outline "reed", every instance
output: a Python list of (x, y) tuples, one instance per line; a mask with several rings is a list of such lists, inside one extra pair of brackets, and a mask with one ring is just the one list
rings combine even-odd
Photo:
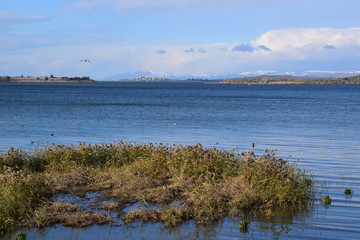
[(240, 231), (242, 233), (247, 233), (248, 231), (248, 227), (250, 223), (251, 222), (245, 221), (241, 221), (239, 225)]
[(12, 168), (6, 167), (0, 177), (0, 225), (7, 227), (7, 226), (20, 225), (26, 224), (27, 220), (33, 217), (34, 209), (43, 202), (48, 200), (51, 195), (51, 190), (42, 177), (38, 176), (37, 174), (29, 175), (21, 170), (15, 172)]
[[(309, 174), (277, 156), (275, 152), (267, 150), (260, 156), (251, 151), (239, 153), (234, 150), (221, 150), (214, 148), (205, 148), (199, 143), (191, 146), (155, 144), (151, 143), (143, 144), (120, 142), (114, 142), (109, 144), (89, 144), (81, 143), (76, 146), (50, 146), (28, 152), (20, 150), (10, 149), (0, 157), (0, 226), (20, 226), (27, 225), (44, 226), (54, 224), (73, 224), (73, 226), (87, 226), (92, 223), (101, 224), (110, 223), (110, 220), (101, 216), (79, 210), (78, 218), (91, 216), (92, 221), (84, 223), (80, 220), (74, 219), (70, 221), (66, 214), (57, 210), (57, 203), (51, 202), (51, 196), (61, 193), (83, 195), (88, 192), (101, 192), (104, 197), (116, 199), (120, 202), (143, 202), (160, 204), (164, 209), (153, 210), (143, 209), (123, 214), (124, 222), (131, 222), (136, 220), (161, 222), (168, 226), (175, 226), (189, 220), (194, 220), (198, 223), (208, 223), (220, 220), (227, 216), (235, 217), (243, 210), (251, 210), (260, 214), (274, 214), (277, 209), (287, 208), (304, 210), (313, 198), (313, 180)], [(117, 211), (121, 211), (121, 204), (117, 204)], [(182, 203), (174, 207), (175, 202)]]

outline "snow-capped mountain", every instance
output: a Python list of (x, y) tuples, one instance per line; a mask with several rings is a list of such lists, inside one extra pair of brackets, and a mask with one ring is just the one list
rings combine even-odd
[(189, 75), (183, 74), (166, 73), (162, 73), (151, 71), (135, 71), (137, 72), (132, 72), (124, 73), (116, 75), (103, 79), (104, 80), (108, 81), (119, 80), (125, 80), (143, 77), (150, 78), (164, 78), (177, 80), (196, 79), (218, 79), (222, 78), (227, 75), (225, 75), (212, 73), (206, 74)]
[(124, 73), (116, 75), (102, 79), (102, 80), (106, 81), (127, 80), (144, 77), (147, 78), (162, 78), (178, 80), (197, 79), (203, 79), (212, 80), (223, 79), (236, 78), (251, 77), (265, 75), (289, 75), (296, 76), (319, 77), (330, 77), (328, 78), (344, 77), (360, 75), (360, 71), (330, 71), (312, 70), (301, 72), (287, 72), (269, 71), (262, 70), (258, 71), (233, 73), (221, 74), (223, 73), (215, 73), (193, 74), (187, 74), (163, 73), (152, 71), (139, 71)]

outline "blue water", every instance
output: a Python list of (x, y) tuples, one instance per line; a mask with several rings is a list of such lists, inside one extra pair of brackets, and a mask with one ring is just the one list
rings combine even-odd
[[(227, 219), (212, 226), (196, 226), (192, 221), (175, 229), (168, 229), (160, 224), (142, 224), (138, 223), (128, 226), (98, 226), (82, 229), (73, 229), (60, 226), (43, 230), (32, 229), (28, 231), (29, 239), (229, 239), (306, 239), (310, 238), (327, 239), (359, 239), (360, 232), (360, 86), (352, 85), (225, 85), (194, 83), (178, 83), (99, 82), (97, 83), (56, 83), (0, 84), (0, 151), (5, 151), (9, 147), (32, 149), (38, 142), (41, 146), (48, 144), (67, 144), (81, 142), (98, 143), (116, 141), (120, 139), (126, 141), (192, 144), (199, 142), (208, 147), (248, 149), (255, 143), (255, 151), (260, 154), (265, 148), (276, 149), (280, 155), (293, 161), (300, 157), (298, 164), (309, 172), (313, 173), (318, 185), (317, 198), (311, 211), (289, 219), (259, 219), (253, 215), (248, 233), (240, 233), (237, 221)], [(333, 201), (327, 208), (319, 203), (318, 197), (329, 194)], [(343, 194), (344, 188), (351, 188), (355, 194), (349, 199)]]

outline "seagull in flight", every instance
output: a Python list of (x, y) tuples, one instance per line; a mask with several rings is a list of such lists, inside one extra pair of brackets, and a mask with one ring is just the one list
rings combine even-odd
[(91, 63), (91, 61), (86, 59), (83, 59), (78, 62), (86, 62)]

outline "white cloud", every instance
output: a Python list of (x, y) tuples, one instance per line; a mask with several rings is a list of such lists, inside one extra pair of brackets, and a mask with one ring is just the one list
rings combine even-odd
[(269, 70), (259, 70), (257, 71), (247, 72), (243, 72), (240, 74), (245, 75), (273, 75), (277, 73), (277, 71)]
[(316, 74), (320, 75), (327, 74), (334, 74), (332, 75), (339, 74), (344, 74), (359, 75), (360, 73), (360, 71), (334, 71), (318, 70), (306, 70), (308, 71), (304, 71), (304, 73), (309, 74)]
[[(97, 78), (101, 78), (125, 72), (142, 70), (146, 71), (151, 70), (159, 72), (169, 72), (187, 74), (197, 74), (211, 72), (227, 73), (232, 72), (253, 72), (258, 70), (271, 71), (320, 70), (324, 71), (333, 70), (339, 71), (346, 70), (359, 70), (358, 62), (360, 61), (360, 28), (340, 29), (323, 28), (319, 29), (288, 29), (272, 30), (265, 33), (248, 43), (234, 42), (229, 42), (209, 44), (187, 45), (167, 45), (133, 46), (123, 42), (108, 42), (100, 44), (93, 42), (85, 43), (62, 44), (45, 47), (30, 47), (18, 52), (3, 52), (0, 56), (0, 73), (34, 75), (40, 74), (71, 75), (89, 75)], [(90, 66), (79, 65), (78, 61), (84, 58), (89, 59), (94, 63)], [(253, 51), (233, 51), (235, 46), (245, 46)], [(4, 51), (8, 46), (1, 38), (0, 45), (4, 46)], [(28, 69), (29, 72), (19, 72), (19, 69)]]
[(319, 28), (313, 29), (300, 28), (296, 29), (287, 29), (273, 30), (269, 31), (262, 35), (257, 39), (250, 42), (254, 45), (265, 45), (273, 51), (283, 52), (290, 51), (300, 51), (308, 49), (322, 49), (326, 46), (332, 46), (336, 48), (346, 48), (352, 45), (360, 45), (360, 28), (337, 29), (331, 28)]

